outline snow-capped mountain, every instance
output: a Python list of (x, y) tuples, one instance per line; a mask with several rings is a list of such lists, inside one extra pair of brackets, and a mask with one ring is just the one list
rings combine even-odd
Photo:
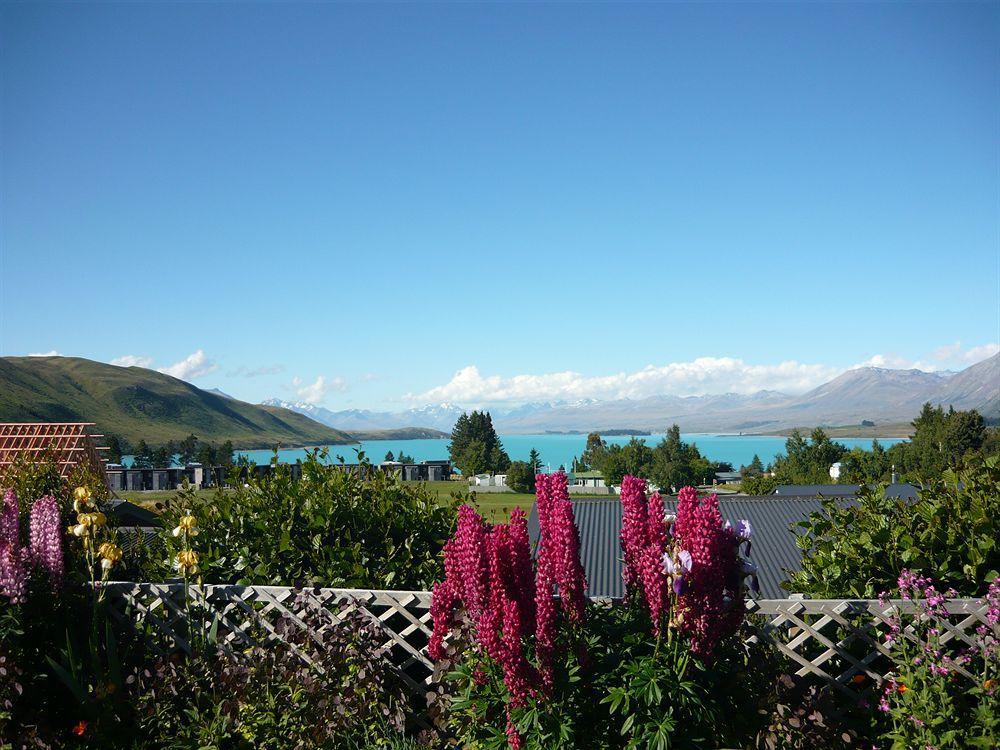
[[(635, 429), (659, 432), (677, 422), (685, 432), (716, 431), (767, 431), (819, 425), (855, 425), (866, 419), (884, 423), (904, 423), (914, 419), (924, 402), (953, 406), (957, 409), (979, 409), (987, 419), (1000, 419), (1000, 353), (957, 374), (865, 367), (853, 369), (802, 395), (792, 396), (771, 390), (748, 394), (729, 393), (687, 397), (666, 395), (635, 399), (535, 402), (514, 407), (490, 409), (497, 430), (506, 434), (613, 429)], [(423, 427), (449, 432), (460, 415), (468, 410), (453, 404), (437, 404), (395, 412), (359, 410), (332, 411), (317, 406), (272, 399), (263, 403), (280, 406), (303, 413), (331, 427), (347, 431)]]

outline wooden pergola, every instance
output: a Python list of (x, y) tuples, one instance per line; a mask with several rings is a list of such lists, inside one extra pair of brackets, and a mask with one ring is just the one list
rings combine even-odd
[(7, 472), (20, 454), (27, 454), (30, 461), (36, 459), (46, 452), (50, 452), (63, 477), (69, 476), (77, 466), (83, 464), (107, 483), (106, 462), (99, 453), (107, 447), (97, 445), (96, 439), (104, 436), (90, 432), (95, 423), (0, 423), (0, 486), (2, 486)]

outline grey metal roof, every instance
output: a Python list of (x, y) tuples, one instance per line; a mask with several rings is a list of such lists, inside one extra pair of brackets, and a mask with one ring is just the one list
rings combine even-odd
[[(821, 501), (814, 497), (769, 496), (720, 496), (719, 503), (723, 517), (733, 522), (742, 519), (751, 520), (754, 531), (751, 559), (757, 563), (762, 598), (785, 598), (789, 594), (779, 586), (789, 572), (798, 570), (801, 563), (801, 553), (795, 542), (799, 530), (792, 525), (807, 518), (810, 513), (821, 509)], [(581, 541), (581, 558), (588, 580), (588, 596), (619, 597), (624, 595), (620, 544), (621, 506), (619, 498), (597, 499), (574, 499), (572, 503)], [(539, 531), (536, 510), (533, 505), (528, 522), (529, 533), (533, 546), (537, 543)], [(664, 498), (664, 506), (670, 514), (676, 511), (676, 498)]]
[[(857, 484), (819, 484), (815, 485), (779, 485), (775, 491), (775, 495), (792, 496), (855, 497), (861, 486)], [(919, 488), (911, 484), (905, 483), (893, 483), (886, 487), (885, 496), (889, 498), (899, 498), (909, 500), (916, 500)]]

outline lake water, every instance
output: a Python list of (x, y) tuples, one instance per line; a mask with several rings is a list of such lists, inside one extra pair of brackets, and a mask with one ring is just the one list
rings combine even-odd
[[(776, 454), (784, 452), (785, 437), (702, 434), (688, 434), (681, 436), (685, 442), (696, 444), (703, 455), (713, 461), (730, 462), (736, 469), (749, 463), (756, 453), (765, 465), (771, 462)], [(558, 469), (560, 465), (569, 468), (574, 457), (580, 455), (585, 447), (586, 435), (561, 435), (543, 434), (499, 436), (512, 460), (527, 460), (530, 449), (538, 449), (546, 471)], [(390, 450), (396, 456), (402, 451), (416, 461), (448, 459), (448, 439), (415, 439), (411, 440), (374, 440), (352, 445), (340, 445), (330, 446), (331, 461), (341, 455), (347, 463), (354, 463), (358, 460), (354, 449), (363, 450), (369, 460), (378, 464)], [(258, 450), (241, 452), (255, 463), (264, 464), (271, 460), (273, 451)], [(306, 456), (304, 449), (288, 449), (277, 452), (281, 462), (293, 462)], [(850, 448), (858, 446), (868, 449), (873, 441), (869, 438), (840, 438), (836, 440)], [(605, 436), (606, 443), (623, 445), (631, 439), (627, 436)], [(650, 447), (659, 442), (664, 436), (660, 434), (642, 437)], [(886, 448), (903, 440), (898, 438), (880, 438), (879, 443)]]

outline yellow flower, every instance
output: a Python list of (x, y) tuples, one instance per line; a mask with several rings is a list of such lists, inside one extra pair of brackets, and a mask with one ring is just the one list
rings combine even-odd
[(176, 563), (177, 569), (184, 574), (193, 574), (198, 572), (198, 554), (193, 550), (182, 550), (177, 554)]
[(86, 503), (90, 501), (92, 495), (90, 489), (84, 486), (77, 486), (74, 491), (74, 498), (82, 503)]
[(188, 512), (188, 513), (180, 518), (178, 526), (173, 529), (173, 536), (178, 537), (185, 532), (190, 536), (197, 536), (198, 532), (197, 527), (197, 521), (195, 517)]
[(997, 681), (994, 679), (988, 679), (984, 681), (983, 686), (987, 691), (991, 691), (997, 684)]
[(98, 548), (98, 554), (103, 558), (102, 565), (106, 571), (122, 558), (123, 553), (120, 547), (114, 543), (110, 542), (105, 542)]

